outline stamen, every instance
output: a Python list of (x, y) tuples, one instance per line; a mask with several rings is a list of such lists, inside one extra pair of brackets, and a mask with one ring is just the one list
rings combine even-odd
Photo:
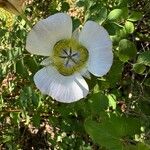
[(72, 57), (79, 55), (77, 54), (79, 53), (76, 53), (72, 54)]
[(70, 46), (69, 55), (72, 55), (72, 50)]
[(68, 54), (66, 50), (67, 49), (63, 49), (63, 51), (68, 57)]
[(59, 56), (59, 57), (64, 59), (69, 57), (65, 56)]
[(78, 63), (71, 57), (70, 59), (76, 64)]
[(67, 67), (69, 63), (69, 59), (67, 59), (67, 61), (65, 65)]

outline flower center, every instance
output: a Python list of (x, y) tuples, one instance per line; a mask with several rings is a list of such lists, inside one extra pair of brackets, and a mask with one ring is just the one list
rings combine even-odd
[(70, 40), (62, 40), (56, 43), (54, 47), (52, 57), (52, 61), (54, 66), (59, 72), (61, 74), (65, 76), (68, 76), (73, 74), (74, 73), (79, 71), (86, 65), (88, 58), (89, 55), (87, 49), (78, 42), (77, 41), (73, 39), (68, 39)]

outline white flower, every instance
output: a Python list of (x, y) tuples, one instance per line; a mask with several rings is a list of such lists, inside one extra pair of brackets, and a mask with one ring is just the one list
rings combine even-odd
[(58, 101), (68, 103), (76, 101), (87, 96), (89, 90), (88, 86), (86, 82), (82, 76), (86, 77), (89, 76), (89, 72), (98, 77), (105, 75), (109, 70), (113, 62), (112, 43), (107, 32), (104, 28), (93, 21), (87, 21), (79, 34), (72, 34), (72, 21), (69, 15), (62, 13), (58, 13), (51, 16), (46, 19), (39, 21), (33, 28), (28, 35), (26, 43), (26, 48), (30, 53), (44, 56), (48, 56), (41, 64), (46, 66), (40, 70), (36, 73), (34, 77), (34, 81), (38, 89), (44, 94), (50, 95), (50, 96)]

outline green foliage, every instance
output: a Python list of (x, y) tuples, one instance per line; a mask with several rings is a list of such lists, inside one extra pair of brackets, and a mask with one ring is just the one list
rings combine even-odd
[(89, 100), (89, 108), (91, 108), (92, 115), (93, 114), (100, 114), (100, 112), (102, 112), (107, 109), (109, 104), (109, 100), (108, 97), (101, 93), (96, 93), (94, 94), (93, 94)]
[(134, 43), (126, 39), (124, 39), (120, 41), (119, 44), (119, 50), (118, 55), (120, 60), (124, 62), (129, 61), (127, 60), (131, 59), (135, 57), (137, 52), (136, 47)]
[(133, 65), (133, 69), (136, 73), (141, 74), (145, 71), (146, 68), (145, 65), (137, 63)]
[(125, 24), (125, 28), (127, 33), (132, 34), (134, 31), (134, 24), (132, 22), (126, 21)]
[(137, 62), (141, 64), (143, 64), (147, 66), (150, 66), (150, 51), (145, 51), (147, 52), (142, 52), (138, 57)]
[(140, 20), (142, 17), (143, 16), (141, 12), (132, 11), (130, 15), (129, 16), (128, 20), (130, 21), (134, 21), (132, 22)]
[(72, 15), (73, 23), (73, 30), (83, 25), (88, 20), (92, 20), (103, 26), (108, 32), (113, 43), (113, 48), (114, 60), (109, 72), (105, 76), (97, 78), (91, 75), (91, 79), (86, 79), (89, 86), (90, 92), (86, 98), (74, 103), (66, 104), (54, 101), (50, 96), (42, 95), (40, 91), (36, 89), (33, 79), (36, 72), (42, 67), (39, 63), (46, 57), (31, 55), (26, 51), (25, 46), (27, 34), (31, 30), (26, 21), (19, 16), (13, 16), (4, 10), (0, 10), (0, 88), (0, 149), (8, 149), (12, 150), (25, 149), (58, 149), (65, 150), (69, 149), (82, 150), (150, 150), (150, 84), (149, 69), (150, 65), (149, 36), (149, 1), (145, 0), (140, 1), (136, 0), (80, 0), (76, 1), (70, 0), (35, 0), (27, 6), (24, 14), (33, 26), (40, 20), (58, 12), (66, 12)]
[(115, 59), (111, 68), (108, 74), (106, 79), (107, 79), (109, 84), (110, 84), (111, 87), (115, 87), (116, 85), (116, 83), (120, 82), (122, 74), (123, 68), (123, 64), (120, 60), (116, 59)]
[(108, 19), (114, 21), (116, 21), (117, 19), (117, 21), (121, 19), (126, 19), (128, 15), (128, 11), (127, 7), (122, 7), (124, 8), (116, 9), (112, 10), (108, 15)]
[(124, 149), (130, 145), (128, 141), (130, 139), (126, 138), (129, 136), (130, 137), (134, 136), (134, 134), (139, 132), (140, 130), (140, 125), (138, 119), (132, 118), (128, 118), (124, 116), (117, 116), (113, 114), (110, 114), (110, 117), (107, 117), (107, 119), (103, 120), (103, 116), (101, 116), (102, 118), (99, 123), (93, 120), (89, 119), (88, 118), (85, 122), (85, 129), (94, 141), (100, 145), (101, 145), (111, 150), (119, 150)]

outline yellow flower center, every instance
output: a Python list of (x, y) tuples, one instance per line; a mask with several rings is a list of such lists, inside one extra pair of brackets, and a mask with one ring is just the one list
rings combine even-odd
[(54, 47), (52, 57), (52, 61), (54, 66), (59, 72), (61, 74), (65, 76), (68, 76), (74, 74), (74, 73), (79, 71), (86, 65), (89, 55), (87, 49), (74, 39), (70, 39), (66, 40), (62, 40), (56, 43)]

